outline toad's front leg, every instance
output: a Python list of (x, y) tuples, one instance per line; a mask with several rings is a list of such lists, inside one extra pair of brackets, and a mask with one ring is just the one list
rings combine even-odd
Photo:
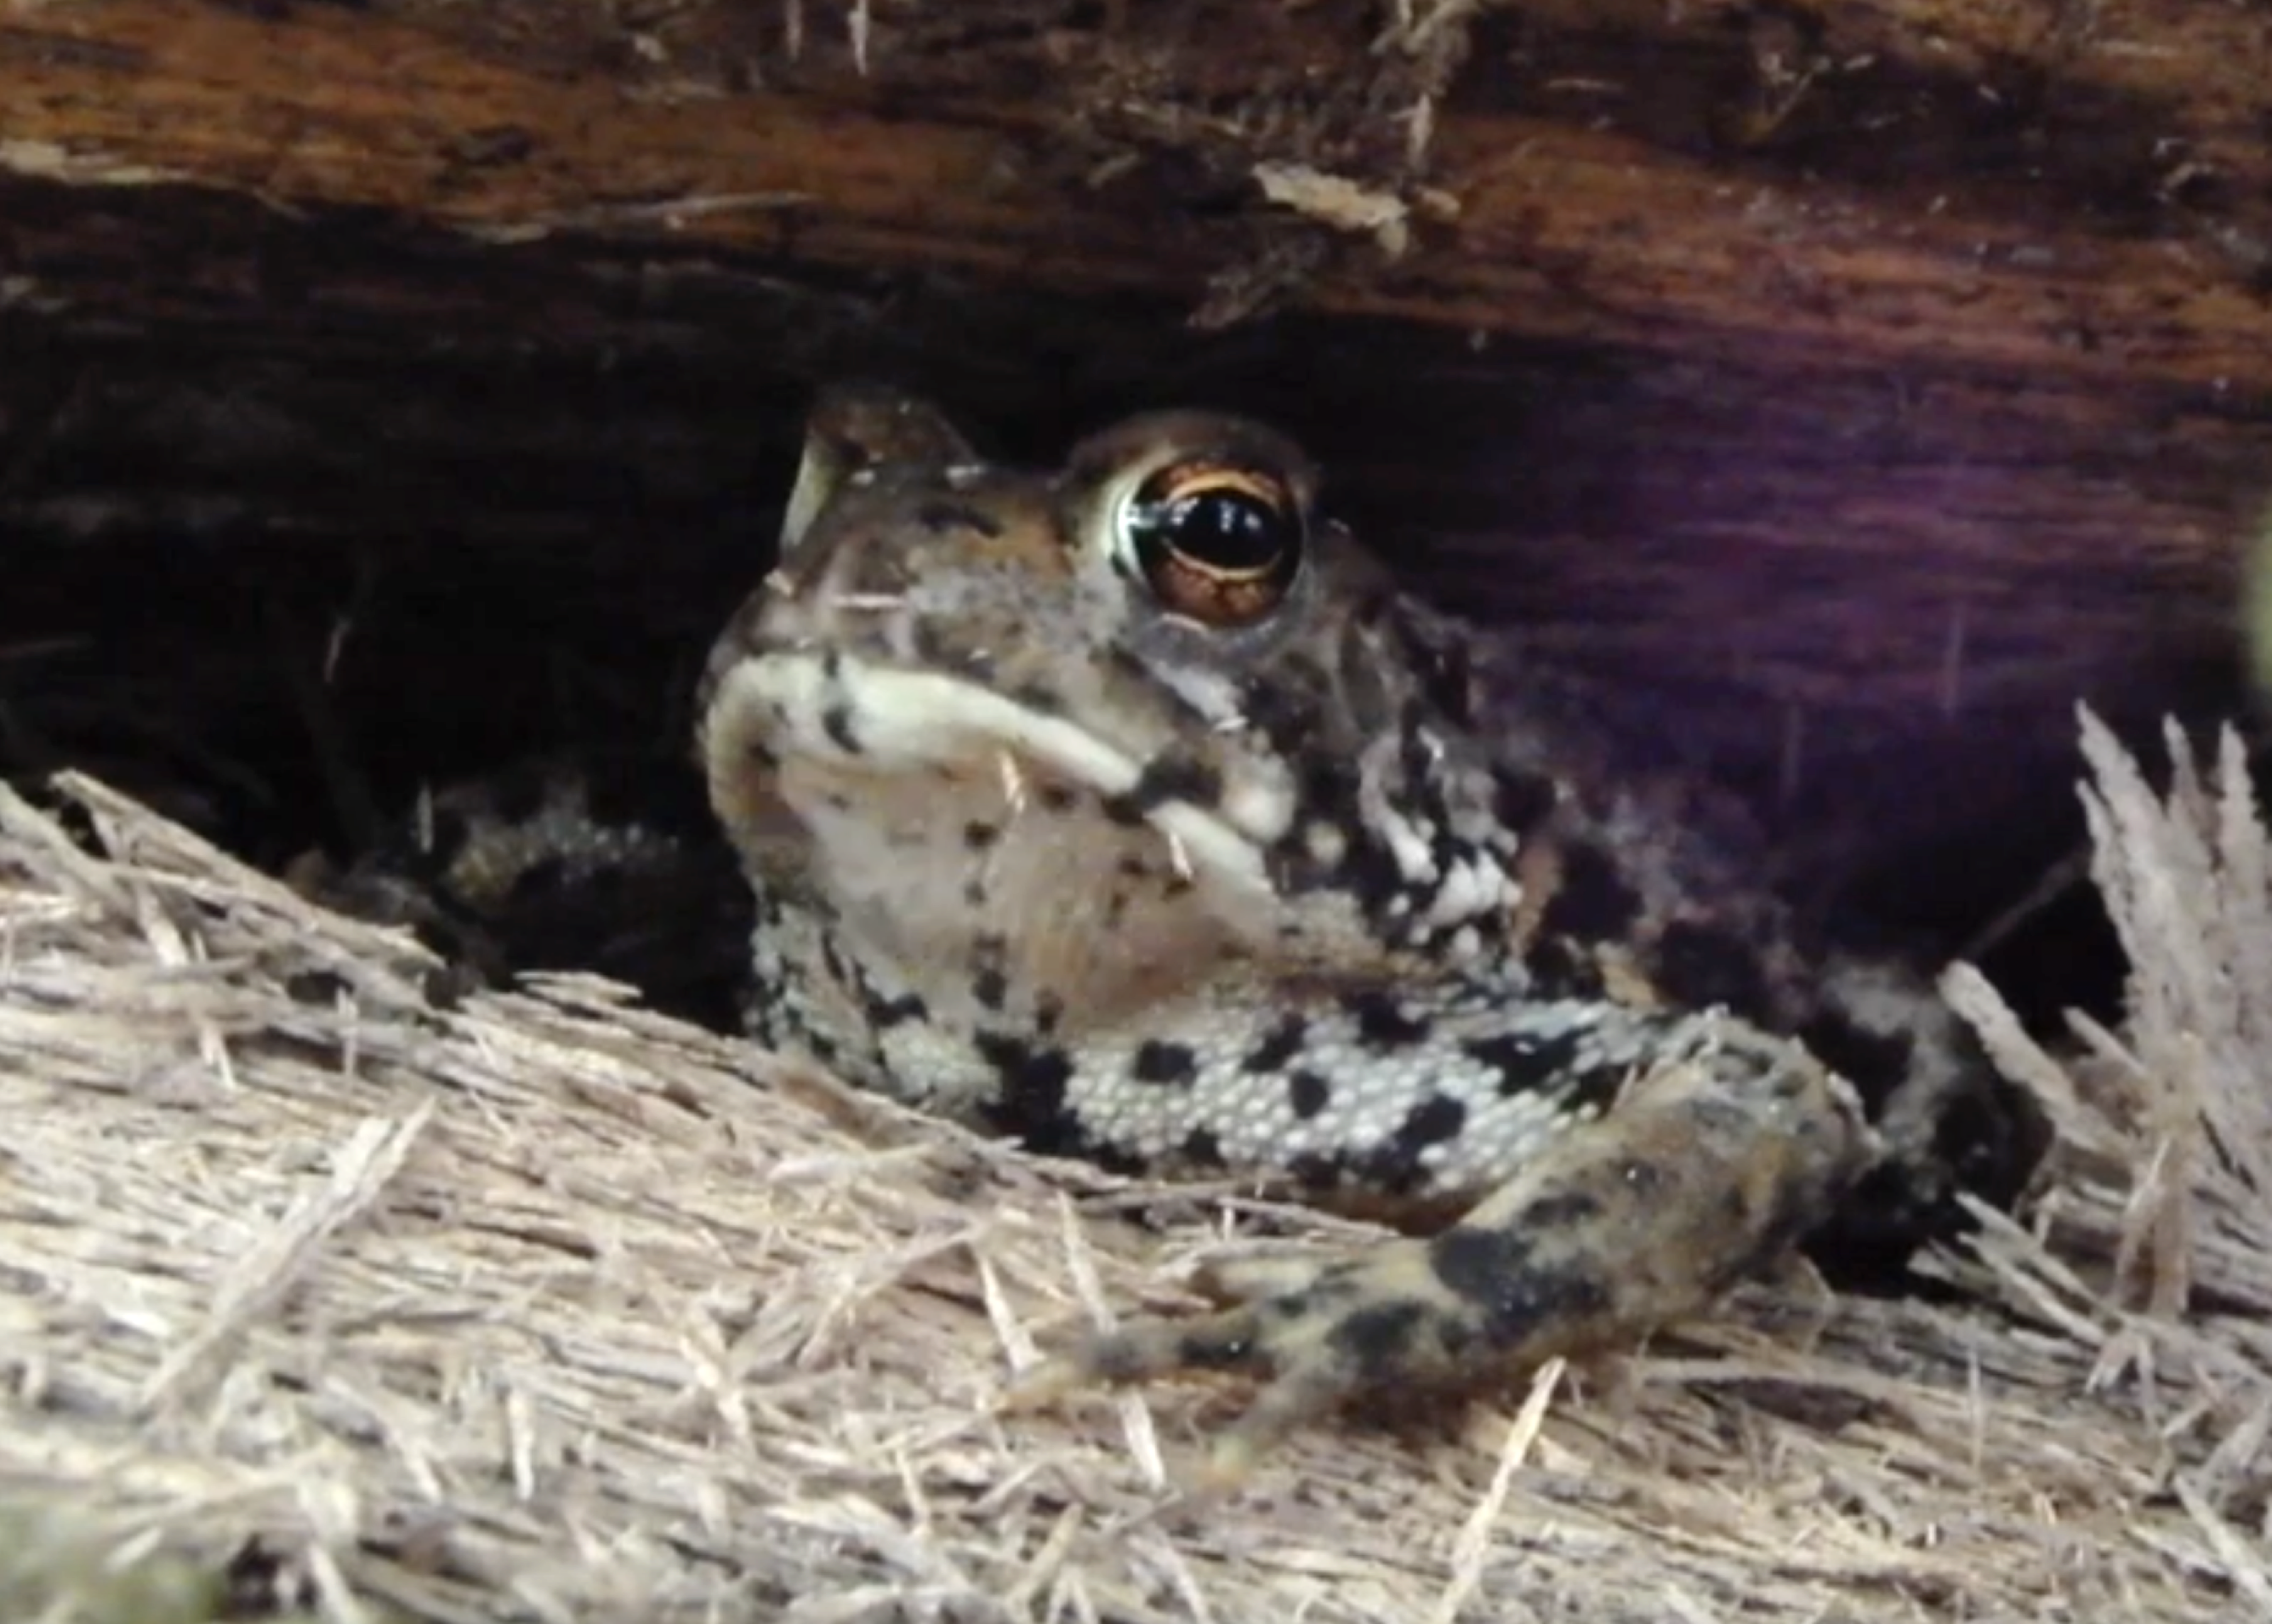
[(1876, 1143), (1852, 1089), (1797, 1046), (1724, 1019), (1701, 1016), (1708, 1037), (1634, 1078), (1603, 1116), (1563, 1132), (1453, 1227), (1427, 1239), (1396, 1239), (1335, 1261), (1225, 1289), (1243, 1301), (1197, 1320), (1145, 1319), (1102, 1335), (1033, 1373), (1013, 1396), (1032, 1403), (1089, 1381), (1132, 1382), (1189, 1369), (1267, 1373), (1260, 1396), (1214, 1448), (1208, 1475), (1233, 1481), (1293, 1426), (1332, 1406), (1377, 1391), (1468, 1386), (1557, 1354), (1628, 1338), (1698, 1310), (1814, 1226), (1872, 1160)]

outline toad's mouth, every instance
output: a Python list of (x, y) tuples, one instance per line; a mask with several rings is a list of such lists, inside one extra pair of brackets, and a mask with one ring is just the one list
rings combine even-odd
[(714, 692), (704, 724), (702, 748), (714, 799), (754, 762), (816, 767), (838, 778), (894, 779), (929, 772), (1019, 778), (1023, 768), (1095, 796), (1104, 814), (1125, 825), (1142, 821), (1157, 829), (1192, 872), (1258, 891), (1268, 890), (1264, 849), (1283, 831), (1282, 799), (1267, 790), (1243, 796), (1224, 794), (1220, 776), (1173, 746), (1148, 756), (1136, 753), (1070, 718), (1024, 704), (969, 679), (934, 670), (893, 667), (828, 651), (775, 650), (745, 659), (728, 671)]

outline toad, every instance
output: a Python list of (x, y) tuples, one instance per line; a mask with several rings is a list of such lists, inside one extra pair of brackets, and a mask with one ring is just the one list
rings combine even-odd
[(990, 463), (930, 405), (882, 391), (847, 390), (818, 407), (773, 571), (718, 639), (704, 678), (699, 751), (712, 804), (758, 898), (747, 1023), (757, 1040), (923, 1109), (1015, 1136), (1035, 1149), (1161, 1176), (1236, 1173), (1304, 1199), (1387, 1216), (1409, 1231), (1305, 1268), (1272, 1269), (1211, 1315), (1137, 1321), (1092, 1337), (1026, 1381), (1026, 1396), (1198, 1370), (1252, 1373), (1259, 1391), (1217, 1444), (1214, 1470), (1233, 1476), (1289, 1429), (1333, 1405), (1386, 1390), (1461, 1384), (1688, 1315), (1841, 1213), (1865, 1189), (1912, 1207), (1948, 1199), (1947, 1118), (1989, 1087), (1980, 1053), (1924, 978), (1895, 964), (1803, 944), (1785, 909), (1660, 794), (1606, 779), (1566, 717), (1481, 705), (1461, 628), (1405, 595), (1320, 503), (1319, 470), (1295, 444), (1259, 423), (1198, 412), (1142, 415), (1086, 440), (1056, 469)]

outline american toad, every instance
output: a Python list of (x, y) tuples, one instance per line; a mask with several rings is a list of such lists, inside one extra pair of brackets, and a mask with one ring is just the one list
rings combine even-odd
[(1782, 909), (1646, 791), (1600, 783), (1585, 750), (1543, 716), (1479, 716), (1456, 629), (1405, 596), (1318, 504), (1318, 473), (1293, 444), (1254, 423), (1196, 413), (1141, 416), (1086, 442), (1053, 472), (991, 465), (928, 405), (878, 392), (840, 392), (815, 412), (775, 570), (732, 619), (708, 662), (699, 745), (712, 801), (758, 894), (751, 1030), (859, 1084), (1058, 1153), (1155, 1172), (1251, 1173), (1305, 1197), (1389, 1215), (1420, 1231), (1270, 1283), (1210, 1317), (1135, 1322), (1074, 1350), (1032, 1386), (1236, 1368), (1267, 1378), (1214, 1461), (1228, 1472), (1322, 1407), (1378, 1389), (1462, 1381), (1688, 1313), (1837, 1213), (1865, 1179), (1894, 1202), (1945, 1201), (1948, 1112), (1987, 1087), (1977, 1051), (1923, 980), (1889, 964), (1799, 948)]

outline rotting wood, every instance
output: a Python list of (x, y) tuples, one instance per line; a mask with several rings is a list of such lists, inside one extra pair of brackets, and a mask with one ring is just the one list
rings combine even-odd
[[(1407, 5), (1381, 38), (1371, 6), (1078, 5), (1057, 0), (959, 5), (606, 8), (580, 0), (237, 9), (183, 0), (98, 0), (20, 11), (0, 26), (7, 168), (92, 183), (167, 177), (256, 194), (276, 208), (378, 207), (504, 241), (564, 232), (851, 266), (963, 268), (1075, 291), (1126, 288), (1185, 296), (1225, 317), (1291, 287), (1310, 305), (1536, 336), (1755, 348), (1770, 339), (1796, 361), (1879, 364), (1929, 350), (1942, 364), (2272, 387), (2272, 205), (2266, 202), (2272, 26), (2208, 0), (2141, 0), (2101, 6), (1811, 4), (1748, 16), (1731, 6)], [(1324, 223), (1289, 236), (1296, 211), (1266, 202), (1257, 165), (1318, 176)]]

